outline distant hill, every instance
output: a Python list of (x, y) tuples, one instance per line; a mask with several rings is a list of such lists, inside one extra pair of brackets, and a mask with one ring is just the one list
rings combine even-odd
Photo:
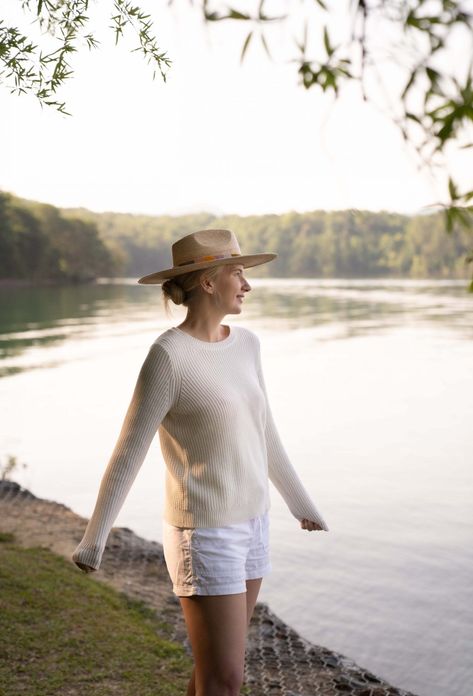
[(336, 211), (290, 212), (280, 215), (239, 216), (235, 215), (217, 216), (205, 212), (180, 216), (149, 216), (108, 212), (96, 213), (83, 208), (60, 208), (0, 192), (0, 279), (30, 278), (36, 281), (86, 282), (99, 277), (137, 277), (171, 265), (171, 245), (178, 238), (193, 231), (208, 227), (231, 228), (237, 234), (243, 254), (270, 250), (279, 254), (277, 259), (252, 270), (252, 277), (360, 278), (387, 277), (463, 279), (469, 277), (465, 257), (471, 245), (465, 231), (460, 229), (450, 236), (446, 233), (442, 214), (408, 216), (395, 213), (352, 210)]

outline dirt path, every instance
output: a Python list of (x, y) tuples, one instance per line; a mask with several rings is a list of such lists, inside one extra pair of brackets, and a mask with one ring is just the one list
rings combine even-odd
[[(252, 620), (248, 637), (245, 683), (249, 688), (252, 696), (314, 696), (338, 696), (342, 693), (357, 696), (415, 696), (409, 692), (393, 687), (370, 672), (361, 668), (347, 657), (306, 641), (274, 614), (266, 604), (258, 603)], [(114, 527), (111, 531), (99, 570), (89, 575), (90, 580), (104, 582), (153, 607), (164, 622), (163, 635), (184, 644), (190, 654), (190, 649), (178, 600), (172, 592), (161, 545), (144, 539), (125, 527)], [(14, 482), (0, 481), (0, 532), (13, 532), (20, 545), (46, 547), (72, 561), (71, 554), (82, 538), (87, 521), (62, 504), (37, 498)]]

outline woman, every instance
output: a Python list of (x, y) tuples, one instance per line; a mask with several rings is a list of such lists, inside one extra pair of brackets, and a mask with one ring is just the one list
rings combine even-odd
[(82, 539), (71, 558), (85, 572), (97, 571), (111, 529), (157, 431), (166, 467), (166, 492), (163, 526), (163, 546), (167, 568), (184, 614), (195, 663), (187, 692), (188, 696), (232, 696), (239, 693), (243, 681), (246, 635), (263, 577), (270, 569), (268, 539), (269, 477), (304, 530), (329, 530), (307, 493), (283, 449), (269, 406), (261, 363), (259, 338), (247, 328), (219, 324), (226, 314), (241, 314), (244, 295), (252, 289), (244, 275), (244, 268), (265, 263), (277, 257), (274, 253), (242, 255), (235, 234), (229, 230), (209, 229), (189, 234), (172, 245), (173, 267), (139, 278), (139, 284), (161, 283), (167, 310), (169, 300), (187, 307), (186, 320), (162, 333), (152, 344), (139, 373), (135, 389), (116, 444), (101, 483), (95, 507)]

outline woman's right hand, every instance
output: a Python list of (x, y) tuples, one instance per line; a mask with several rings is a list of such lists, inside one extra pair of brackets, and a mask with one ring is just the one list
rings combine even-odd
[(318, 530), (322, 530), (324, 529), (320, 524), (320, 523), (305, 518), (300, 521), (300, 524), (301, 528), (310, 531)]

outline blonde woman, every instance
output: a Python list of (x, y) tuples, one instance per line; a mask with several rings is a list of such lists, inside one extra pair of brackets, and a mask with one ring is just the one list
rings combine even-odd
[(245, 268), (272, 261), (277, 254), (268, 252), (242, 256), (236, 235), (229, 230), (205, 229), (185, 236), (172, 245), (173, 267), (139, 278), (140, 284), (161, 284), (166, 308), (170, 300), (188, 309), (184, 322), (161, 333), (152, 344), (142, 366), (115, 448), (102, 479), (96, 503), (83, 537), (71, 558), (85, 572), (97, 571), (111, 529), (157, 431), (166, 468), (166, 490), (163, 525), (163, 547), (167, 569), (183, 611), (195, 663), (187, 692), (188, 696), (231, 696), (239, 694), (243, 679), (247, 630), (263, 578), (270, 571), (268, 510), (270, 506), (268, 479), (272, 481), (303, 530), (329, 530), (326, 524), (304, 488), (283, 447), (271, 413), (262, 370), (259, 339), (254, 332), (242, 326), (220, 324), (226, 314), (240, 314), (250, 286), (244, 274)]

